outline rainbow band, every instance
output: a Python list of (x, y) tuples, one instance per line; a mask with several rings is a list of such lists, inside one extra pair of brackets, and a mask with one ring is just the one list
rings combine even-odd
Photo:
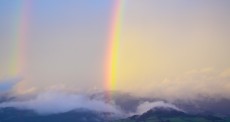
[(10, 66), (9, 70), (9, 74), (12, 76), (20, 76), (20, 77), (25, 75), (25, 69), (26, 53), (27, 44), (28, 32), (28, 24), (30, 8), (31, 3), (30, 5), (31, 0), (23, 0), (18, 3), (18, 13), (15, 20), (15, 25), (17, 29), (14, 30), (14, 35), (12, 40), (13, 48), (11, 54), (11, 61), (9, 65)]
[(106, 62), (106, 70), (105, 77), (106, 75), (105, 82), (105, 89), (108, 91), (115, 90), (116, 85), (118, 61), (119, 46), (121, 34), (122, 16), (122, 9), (124, 4), (124, 0), (114, 0), (114, 7), (112, 16), (111, 29), (110, 33), (109, 34), (109, 40), (107, 52), (108, 52)]

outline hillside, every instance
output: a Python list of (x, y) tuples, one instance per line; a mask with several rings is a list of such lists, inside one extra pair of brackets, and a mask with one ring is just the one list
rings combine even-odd
[(114, 122), (230, 122), (230, 118), (222, 118), (210, 115), (195, 115), (187, 113), (180, 111), (175, 110), (170, 108), (155, 108), (151, 110), (150, 110), (145, 113), (141, 115), (136, 115), (129, 117), (129, 118), (116, 121)]

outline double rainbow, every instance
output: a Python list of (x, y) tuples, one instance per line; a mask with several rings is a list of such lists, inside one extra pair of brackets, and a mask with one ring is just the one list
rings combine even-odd
[[(19, 7), (18, 14), (16, 17), (15, 22), (16, 29), (13, 36), (13, 48), (11, 52), (11, 61), (9, 65), (10, 67), (9, 74), (12, 76), (24, 76), (26, 73), (26, 52), (27, 46), (28, 32), (29, 14), (31, 6), (31, 0), (24, 0), (19, 3)], [(122, 16), (123, 9), (124, 3), (125, 0), (113, 0), (113, 8), (112, 12), (109, 36), (107, 47), (106, 55), (105, 78), (105, 88), (108, 92), (109, 91), (115, 90), (117, 78), (117, 74), (119, 46), (121, 36)]]

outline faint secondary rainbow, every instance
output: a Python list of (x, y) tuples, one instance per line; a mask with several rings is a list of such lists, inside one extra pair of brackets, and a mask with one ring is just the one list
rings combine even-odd
[(122, 15), (124, 3), (125, 0), (114, 0), (112, 14), (111, 22), (110, 26), (110, 30), (108, 44), (106, 60), (105, 79), (105, 89), (108, 91), (115, 90), (117, 78), (118, 59), (119, 47), (119, 46), (121, 35), (122, 17)]
[(26, 61), (26, 51), (27, 47), (28, 31), (28, 24), (30, 8), (31, 3), (30, 5), (31, 0), (22, 0), (24, 1), (19, 1), (17, 5), (18, 8), (16, 13), (13, 27), (14, 33), (12, 36), (13, 37), (11, 42), (12, 42), (11, 56), (9, 66), (9, 75), (15, 77), (25, 77)]

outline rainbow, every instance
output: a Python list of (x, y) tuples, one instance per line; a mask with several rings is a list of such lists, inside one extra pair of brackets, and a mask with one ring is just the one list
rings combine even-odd
[(109, 36), (107, 49), (106, 60), (105, 77), (105, 90), (107, 91), (111, 91), (115, 90), (117, 77), (118, 57), (119, 50), (119, 46), (121, 35), (122, 19), (122, 15), (124, 3), (125, 0), (114, 0), (114, 6), (112, 12), (110, 31)]
[(27, 42), (28, 34), (27, 36), (28, 30), (28, 25), (30, 5), (31, 0), (22, 0), (24, 1), (20, 1), (17, 6), (18, 6), (18, 11), (15, 17), (14, 29), (14, 33), (12, 37), (12, 45), (11, 58), (9, 63), (9, 67), (10, 67), (8, 72), (10, 76), (17, 77), (24, 77), (25, 73), (26, 62), (26, 54)]

